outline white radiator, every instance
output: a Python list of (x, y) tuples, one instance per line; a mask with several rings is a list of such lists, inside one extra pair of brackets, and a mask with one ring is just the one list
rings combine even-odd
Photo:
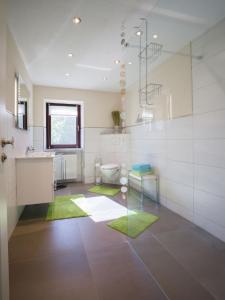
[(68, 180), (76, 180), (78, 177), (78, 161), (77, 154), (65, 154), (61, 155), (56, 155), (54, 159), (54, 177), (55, 181)]
[(68, 180), (77, 179), (77, 168), (78, 170), (77, 161), (77, 154), (65, 154), (67, 155), (63, 155), (64, 159), (64, 164), (65, 180)]

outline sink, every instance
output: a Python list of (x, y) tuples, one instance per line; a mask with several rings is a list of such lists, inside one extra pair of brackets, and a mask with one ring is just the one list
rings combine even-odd
[(35, 152), (28, 152), (26, 155), (26, 157), (53, 157), (55, 156), (55, 152), (39, 152), (33, 151)]

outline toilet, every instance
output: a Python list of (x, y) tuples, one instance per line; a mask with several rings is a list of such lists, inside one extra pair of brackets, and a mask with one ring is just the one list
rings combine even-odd
[(108, 164), (105, 164), (101, 166), (101, 170), (102, 182), (105, 183), (117, 184), (119, 183), (120, 173), (120, 165), (112, 163)]

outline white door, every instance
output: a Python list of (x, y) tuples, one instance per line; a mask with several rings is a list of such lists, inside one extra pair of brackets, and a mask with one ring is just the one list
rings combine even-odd
[[(8, 244), (7, 221), (7, 203), (6, 198), (5, 187), (4, 182), (6, 182), (6, 171), (4, 165), (1, 160), (1, 156), (4, 151), (0, 145), (0, 300), (9, 300), (8, 275)], [(7, 132), (6, 123), (4, 121), (6, 117), (5, 100), (6, 102), (6, 93), (5, 89), (6, 83), (6, 27), (5, 14), (6, 16), (5, 0), (0, 0), (0, 140), (6, 137), (6, 130)]]

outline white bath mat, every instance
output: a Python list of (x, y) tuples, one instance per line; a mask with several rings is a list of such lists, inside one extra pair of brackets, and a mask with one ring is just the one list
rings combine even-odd
[(96, 222), (106, 221), (116, 219), (120, 217), (125, 216), (129, 213), (132, 213), (127, 208), (121, 205), (105, 196), (99, 196), (95, 197), (83, 198), (79, 198), (72, 200), (72, 201), (88, 214), (89, 214), (91, 219)]

